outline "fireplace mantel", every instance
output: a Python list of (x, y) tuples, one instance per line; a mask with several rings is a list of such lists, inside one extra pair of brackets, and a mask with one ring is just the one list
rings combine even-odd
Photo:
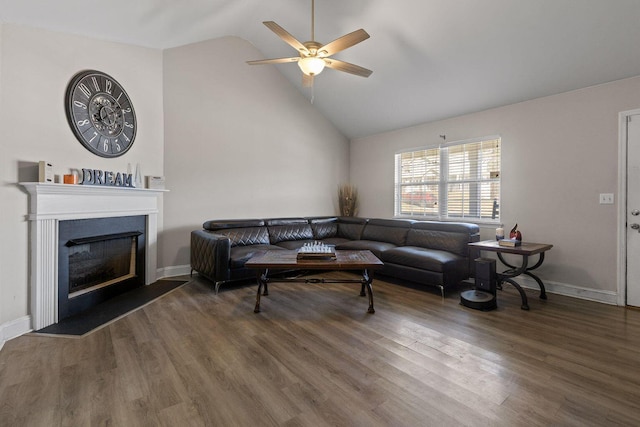
[(27, 217), (30, 223), (30, 263), (31, 307), (32, 329), (37, 330), (56, 323), (58, 319), (57, 294), (58, 294), (57, 255), (58, 221), (79, 219), (145, 215), (147, 231), (145, 265), (145, 284), (153, 283), (156, 279), (157, 263), (157, 238), (158, 196), (167, 190), (41, 183), (26, 182), (20, 184), (29, 194), (29, 211)]

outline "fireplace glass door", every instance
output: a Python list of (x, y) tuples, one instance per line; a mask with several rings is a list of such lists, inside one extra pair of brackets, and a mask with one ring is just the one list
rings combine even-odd
[(111, 285), (135, 276), (136, 272), (136, 258), (137, 238), (142, 232), (131, 232), (81, 239), (71, 239), (67, 244), (69, 248), (69, 298), (73, 298), (94, 290)]
[(58, 251), (58, 320), (86, 310), (107, 300), (144, 285), (145, 277), (145, 248), (146, 216), (132, 216), (128, 217), (100, 218), (62, 221), (59, 222)]

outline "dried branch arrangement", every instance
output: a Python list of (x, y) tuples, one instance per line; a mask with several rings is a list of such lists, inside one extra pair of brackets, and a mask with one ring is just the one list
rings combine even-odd
[(350, 184), (343, 184), (339, 186), (339, 204), (340, 214), (343, 216), (356, 216), (357, 212), (358, 193), (356, 187)]

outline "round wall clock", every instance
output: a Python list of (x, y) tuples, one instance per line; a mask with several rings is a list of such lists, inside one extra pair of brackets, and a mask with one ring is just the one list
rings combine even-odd
[(66, 91), (65, 106), (68, 121), (74, 134), (84, 147), (98, 156), (110, 158), (121, 156), (129, 150), (133, 144), (136, 134), (136, 120), (134, 108), (128, 95), (117, 81), (103, 72), (92, 70), (87, 70), (74, 75)]

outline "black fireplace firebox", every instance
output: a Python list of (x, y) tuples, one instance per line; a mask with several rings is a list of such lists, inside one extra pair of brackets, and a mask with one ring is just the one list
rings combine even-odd
[(60, 221), (58, 237), (58, 319), (60, 320), (78, 313), (125, 292), (144, 285), (145, 277), (145, 242), (146, 216), (128, 216), (124, 217), (98, 218)]

